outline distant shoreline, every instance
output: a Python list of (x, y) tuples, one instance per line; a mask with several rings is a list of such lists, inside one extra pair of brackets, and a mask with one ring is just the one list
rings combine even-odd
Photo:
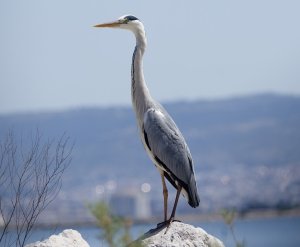
[[(273, 218), (280, 217), (294, 217), (292, 216), (300, 217), (300, 208), (293, 208), (295, 209), (280, 210), (272, 209), (254, 210), (243, 213), (237, 211), (236, 214), (236, 220), (261, 219)], [(186, 222), (190, 222), (213, 221), (223, 221), (223, 219), (221, 215), (221, 213), (213, 213), (209, 214), (198, 214), (182, 215), (178, 215), (177, 219)], [(153, 217), (153, 218), (145, 220), (133, 220), (133, 224), (149, 224), (156, 223), (161, 221), (161, 218)]]
[[(284, 210), (269, 209), (259, 210), (255, 210), (244, 213), (237, 212), (235, 220), (243, 220), (260, 219), (264, 219), (282, 217), (300, 217), (300, 208), (296, 208), (292, 209)], [(219, 221), (224, 221), (220, 213), (213, 213), (211, 214), (198, 214), (182, 215), (178, 215), (177, 219), (183, 222), (186, 222), (192, 224), (196, 222)], [(36, 229), (63, 228), (67, 228), (90, 227), (97, 227), (95, 221), (91, 220), (92, 221), (80, 222), (51, 223), (48, 224), (44, 223), (38, 223), (33, 227)], [(161, 217), (152, 216), (154, 217), (147, 219), (129, 219), (129, 223), (133, 225), (156, 224), (162, 221)]]

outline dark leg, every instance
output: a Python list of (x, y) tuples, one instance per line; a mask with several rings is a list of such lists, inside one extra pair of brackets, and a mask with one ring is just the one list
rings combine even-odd
[(167, 222), (167, 226), (166, 230), (164, 234), (166, 234), (169, 228), (169, 227), (174, 220), (177, 206), (179, 198), (182, 188), (180, 185), (178, 185), (177, 192), (173, 208), (172, 213), (168, 221)]
[(173, 208), (172, 213), (169, 220), (170, 222), (170, 223), (174, 220), (177, 206), (179, 198), (182, 188), (180, 185), (178, 187), (176, 196)]

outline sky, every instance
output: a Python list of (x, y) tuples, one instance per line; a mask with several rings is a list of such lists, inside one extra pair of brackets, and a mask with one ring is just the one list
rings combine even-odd
[(23, 112), (59, 111), (67, 109), (117, 105), (130, 105), (130, 76), (131, 58), (135, 43), (134, 35), (125, 30), (95, 29), (93, 25), (115, 19), (125, 14), (135, 15), (144, 23), (148, 41), (148, 45), (144, 58), (144, 71), (147, 84), (153, 97), (162, 102), (179, 100), (216, 99), (267, 92), (300, 95), (300, 0), (254, 0), (250, 1), (230, 0), (210, 1), (206, 0), (182, 1), (173, 0), (157, 1), (117, 0), (113, 1), (89, 0), (84, 1), (58, 0), (1, 0), (0, 5), (0, 114)]

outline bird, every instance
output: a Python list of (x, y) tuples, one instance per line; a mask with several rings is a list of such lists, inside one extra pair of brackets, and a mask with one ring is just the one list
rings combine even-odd
[[(176, 210), (179, 198), (181, 193), (186, 198), (189, 205), (194, 208), (198, 207), (200, 202), (200, 198), (198, 193), (192, 156), (188, 146), (182, 134), (172, 118), (161, 104), (152, 98), (144, 78), (143, 67), (143, 56), (146, 50), (147, 42), (144, 25), (138, 18), (132, 15), (124, 15), (114, 21), (95, 25), (93, 27), (102, 28), (115, 28), (129, 30), (135, 35), (136, 43), (132, 57), (131, 72), (131, 93), (132, 103), (136, 118), (140, 136), (145, 149), (150, 158), (160, 173), (163, 189), (164, 211), (164, 219), (163, 223), (170, 225), (175, 219)], [(168, 191), (166, 181), (167, 179), (176, 190), (176, 195), (170, 217), (168, 219)]]

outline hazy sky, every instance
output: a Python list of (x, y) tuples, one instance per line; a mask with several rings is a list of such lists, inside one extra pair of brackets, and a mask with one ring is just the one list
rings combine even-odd
[(218, 1), (178, 1), (172, 0), (164, 1), (118, 0), (114, 1), (88, 0), (84, 1), (64, 0), (1, 0), (0, 5), (0, 113), (27, 111), (58, 110), (77, 107), (130, 104), (130, 72), (131, 58), (135, 40), (132, 34), (123, 30), (96, 29), (91, 27), (95, 24), (112, 20), (124, 14), (133, 14), (142, 20), (145, 26), (148, 39), (148, 46), (144, 61), (145, 77), (153, 97), (161, 101), (169, 101), (181, 99), (219, 98), (263, 92), (276, 92), (300, 95), (300, 1), (255, 0), (247, 1), (236, 0)]

